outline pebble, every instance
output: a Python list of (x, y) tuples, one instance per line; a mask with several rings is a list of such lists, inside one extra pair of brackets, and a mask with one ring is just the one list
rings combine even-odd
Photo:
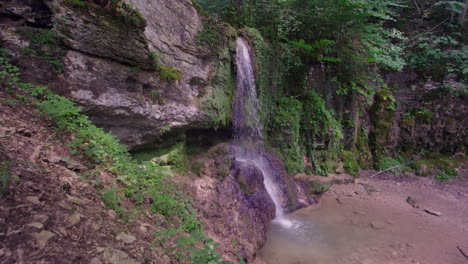
[(42, 229), (43, 228), (43, 224), (38, 222), (33, 222), (26, 225), (32, 227), (39, 229)]
[(375, 229), (381, 229), (385, 227), (385, 223), (381, 221), (375, 220), (377, 221), (372, 221), (370, 225)]
[(107, 262), (114, 264), (138, 264), (138, 262), (137, 262), (131, 258), (128, 254), (120, 250), (109, 247), (105, 249), (104, 253), (104, 257)]
[(84, 216), (78, 213), (74, 213), (73, 215), (68, 216), (67, 221), (71, 224), (69, 225), (74, 226), (81, 222), (81, 217), (82, 217)]
[(68, 233), (64, 227), (58, 227), (57, 230), (58, 233), (63, 236), (66, 237), (68, 236)]
[(103, 247), (96, 247), (96, 251), (98, 254), (104, 252), (105, 248)]

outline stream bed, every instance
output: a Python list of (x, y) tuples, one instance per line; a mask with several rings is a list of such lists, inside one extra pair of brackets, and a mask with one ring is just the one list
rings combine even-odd
[[(333, 186), (331, 190), (323, 196), (319, 204), (304, 208), (287, 216), (295, 225), (291, 228), (273, 223), (267, 235), (267, 242), (259, 253), (260, 258), (269, 264), (414, 264), (464, 264), (468, 262), (458, 250), (457, 246), (468, 248), (468, 214), (467, 205), (448, 194), (428, 187), (421, 188), (418, 184), (408, 184), (404, 186), (396, 183), (371, 181), (377, 192), (367, 194), (362, 185), (358, 184), (342, 186)], [(438, 217), (424, 212), (425, 205), (443, 211), (442, 216)], [(422, 203), (420, 208), (414, 208), (405, 201), (409, 194)]]

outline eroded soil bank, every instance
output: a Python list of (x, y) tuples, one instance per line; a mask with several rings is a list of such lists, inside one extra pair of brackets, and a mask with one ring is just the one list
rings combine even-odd
[(401, 264), (412, 263), (439, 264), (443, 263), (458, 264), (468, 263), (468, 259), (463, 254), (468, 252), (468, 174), (466, 168), (454, 182), (446, 184), (439, 183), (431, 179), (412, 176), (397, 176), (389, 174), (370, 177), (371, 172), (364, 173), (356, 184), (335, 185), (324, 195), (318, 204), (295, 212), (289, 216), (298, 222), (296, 229), (285, 229), (279, 226), (273, 226), (269, 232), (266, 245), (259, 253), (258, 263), (281, 264), (374, 264)]

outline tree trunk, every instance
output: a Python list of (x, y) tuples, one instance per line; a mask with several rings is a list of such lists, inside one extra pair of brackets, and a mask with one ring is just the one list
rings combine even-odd
[(468, 8), (468, 0), (465, 0), (464, 2), (464, 6), (463, 10), (458, 16), (457, 20), (458, 24), (462, 25), (463, 26), (465, 21)]

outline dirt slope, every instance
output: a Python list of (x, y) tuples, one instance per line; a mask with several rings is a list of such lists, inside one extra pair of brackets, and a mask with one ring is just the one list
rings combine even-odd
[(90, 177), (91, 170), (76, 156), (71, 154), (71, 150), (65, 146), (70, 140), (69, 136), (54, 129), (52, 124), (44, 121), (30, 108), (23, 106), (13, 106), (0, 102), (0, 160), (4, 165), (7, 160), (10, 164), (9, 172), (10, 186), (5, 196), (0, 199), (0, 263), (130, 263), (169, 263), (169, 258), (150, 245), (154, 238), (154, 233), (162, 224), (161, 216), (150, 215), (146, 216), (140, 215), (131, 219), (128, 224), (119, 219), (114, 211), (105, 208), (98, 189), (107, 183), (109, 176), (104, 173)]

